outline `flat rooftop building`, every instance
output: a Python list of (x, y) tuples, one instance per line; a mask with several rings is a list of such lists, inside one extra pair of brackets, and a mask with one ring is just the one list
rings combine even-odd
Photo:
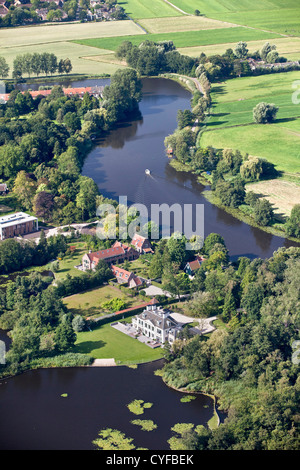
[(22, 212), (11, 214), (6, 216), (0, 217), (0, 240), (4, 240), (8, 238), (12, 238), (16, 236), (24, 235), (38, 230), (38, 219), (35, 217)]

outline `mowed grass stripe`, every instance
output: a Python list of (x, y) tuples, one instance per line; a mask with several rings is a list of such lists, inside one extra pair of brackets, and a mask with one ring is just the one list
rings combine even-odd
[(195, 31), (175, 32), (156, 34), (147, 34), (146, 36), (134, 35), (125, 37), (121, 36), (108, 38), (93, 38), (71, 41), (79, 44), (115, 51), (121, 43), (125, 40), (131, 41), (134, 45), (138, 45), (146, 39), (156, 42), (166, 40), (173, 40), (176, 47), (178, 48), (216, 44), (221, 44), (225, 42), (236, 43), (240, 41), (263, 40), (263, 39), (270, 40), (280, 37), (275, 33), (264, 32), (242, 27), (233, 27), (231, 28), (226, 28), (210, 30)]

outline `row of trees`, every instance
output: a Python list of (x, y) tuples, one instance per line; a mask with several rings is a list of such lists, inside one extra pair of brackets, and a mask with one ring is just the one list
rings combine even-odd
[(37, 244), (33, 241), (20, 242), (14, 239), (8, 239), (3, 241), (0, 245), (0, 274), (6, 274), (22, 270), (30, 266), (41, 266), (47, 264), (49, 261), (58, 257), (62, 257), (67, 251), (67, 247), (66, 238), (61, 235), (54, 236), (47, 239), (42, 231), (39, 243)]
[(194, 75), (194, 71), (196, 60), (187, 56), (181, 55), (175, 48), (173, 41), (164, 41), (156, 42), (148, 40), (144, 40), (139, 46), (134, 45), (129, 41), (123, 41), (117, 49), (115, 54), (118, 59), (126, 60), (128, 65), (138, 71), (139, 75), (147, 75), (151, 76), (166, 72)]
[(25, 54), (16, 56), (13, 62), (13, 78), (18, 79), (22, 78), (26, 73), (29, 77), (32, 75), (39, 76), (40, 74), (51, 75), (55, 74), (56, 72), (59, 74), (69, 74), (72, 70), (72, 64), (70, 58), (62, 59), (58, 60), (57, 56), (53, 53), (27, 53)]

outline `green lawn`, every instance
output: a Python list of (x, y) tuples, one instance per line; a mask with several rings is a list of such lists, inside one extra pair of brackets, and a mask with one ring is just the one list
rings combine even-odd
[[(163, 353), (162, 348), (153, 349), (135, 339), (130, 337), (111, 327), (110, 324), (106, 324), (92, 331), (77, 333), (77, 340), (74, 352), (88, 354), (97, 359), (103, 359), (114, 358), (117, 363), (125, 364), (146, 362), (155, 360), (161, 358)], [(131, 317), (125, 321), (130, 322)]]
[(222, 28), (210, 30), (193, 31), (161, 33), (149, 34), (145, 37), (140, 35), (122, 36), (107, 38), (95, 38), (72, 41), (78, 44), (100, 48), (101, 49), (116, 50), (119, 45), (125, 40), (131, 41), (133, 44), (138, 45), (146, 39), (153, 41), (173, 40), (176, 47), (178, 48), (214, 44), (223, 44), (224, 42), (235, 43), (242, 41), (260, 40), (261, 39), (272, 40), (279, 37), (278, 34), (254, 30), (241, 27), (234, 27), (230, 28)]
[[(201, 137), (201, 145), (206, 146), (210, 145), (219, 148), (235, 148), (247, 153), (267, 158), (276, 165), (278, 170), (289, 172), (299, 172), (300, 162), (298, 149), (300, 142), (300, 106), (292, 103), (292, 84), (299, 79), (299, 72), (290, 72), (279, 74), (267, 75), (256, 77), (246, 77), (229, 80), (220, 84), (214, 84), (212, 91), (213, 104), (212, 109), (212, 114), (208, 121), (207, 126)], [(252, 109), (261, 101), (273, 103), (279, 107), (276, 121), (270, 125), (258, 125), (253, 123)]]
[(108, 311), (104, 311), (101, 307), (102, 304), (107, 301), (114, 298), (119, 298), (123, 300), (127, 303), (127, 308), (139, 305), (143, 302), (148, 300), (147, 298), (143, 299), (136, 297), (129, 297), (126, 293), (122, 292), (117, 288), (109, 285), (104, 286), (69, 296), (64, 299), (64, 303), (73, 313), (82, 315), (86, 317), (99, 316), (109, 313)]

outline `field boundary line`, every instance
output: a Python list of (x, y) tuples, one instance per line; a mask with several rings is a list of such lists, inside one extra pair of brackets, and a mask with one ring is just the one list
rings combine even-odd
[(178, 7), (167, 0), (163, 0), (164, 2), (168, 4), (175, 9), (185, 15), (189, 16), (193, 16), (193, 15), (184, 11)]

